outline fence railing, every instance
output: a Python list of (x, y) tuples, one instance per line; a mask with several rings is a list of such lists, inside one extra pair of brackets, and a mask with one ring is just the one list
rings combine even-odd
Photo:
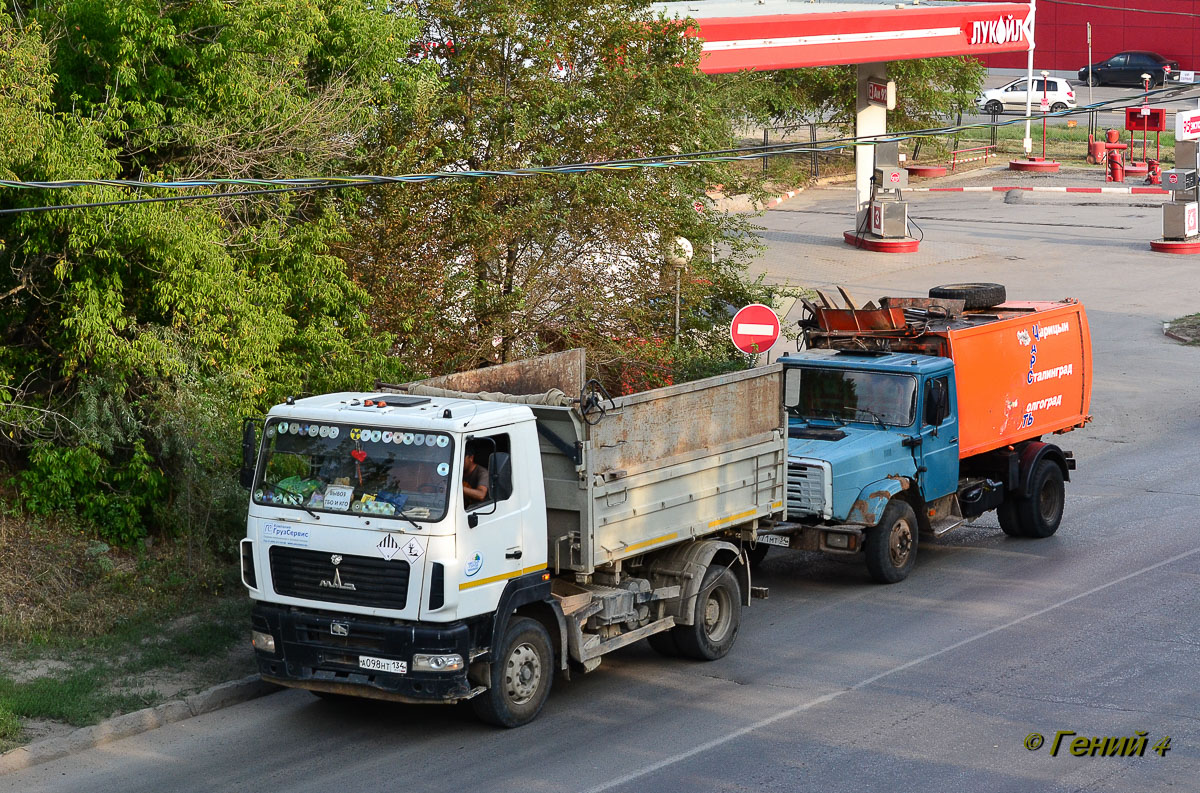
[[(989, 157), (995, 157), (995, 146), (991, 144), (983, 146), (951, 150), (951, 172), (953, 172), (958, 164), (962, 164), (970, 162), (982, 160), (986, 163)], [(970, 157), (963, 157), (959, 155), (971, 154), (977, 152), (983, 152), (982, 155)]]

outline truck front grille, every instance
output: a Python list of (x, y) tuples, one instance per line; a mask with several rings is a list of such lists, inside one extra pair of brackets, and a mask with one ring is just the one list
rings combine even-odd
[[(271, 575), (275, 591), (281, 595), (326, 602), (403, 610), (407, 601), (410, 567), (406, 561), (348, 555), (278, 546), (271, 546), (269, 553)], [(339, 564), (332, 563), (335, 557)]]
[(822, 515), (825, 509), (825, 470), (821, 466), (789, 461), (787, 487), (789, 516), (796, 515)]

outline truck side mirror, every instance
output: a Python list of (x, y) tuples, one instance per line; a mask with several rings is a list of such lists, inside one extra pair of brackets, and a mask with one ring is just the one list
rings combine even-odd
[(255, 429), (256, 419), (243, 419), (242, 455), (242, 465), (239, 475), (239, 480), (242, 487), (248, 490), (252, 487), (256, 470), (258, 441)]

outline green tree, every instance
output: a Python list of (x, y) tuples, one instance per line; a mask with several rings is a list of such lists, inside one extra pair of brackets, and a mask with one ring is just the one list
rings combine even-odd
[[(887, 77), (896, 82), (897, 108), (887, 114), (889, 131), (903, 131), (941, 126), (958, 113), (973, 111), (986, 70), (980, 61), (966, 56), (896, 61), (887, 64)], [(781, 124), (819, 122), (839, 127), (848, 132), (853, 131), (857, 90), (857, 66), (833, 66), (827, 67), (756, 73), (754, 100), (748, 107), (752, 116), (761, 121), (770, 120)]]
[[(669, 378), (677, 360), (693, 361), (702, 349), (718, 360), (736, 363), (717, 327), (725, 327), (726, 306), (765, 292), (743, 283), (743, 265), (754, 247), (747, 218), (713, 212), (705, 193), (712, 184), (754, 190), (755, 183), (729, 166), (710, 164), (688, 168), (653, 168), (551, 176), (463, 179), (376, 191), (365, 201), (352, 227), (352, 242), (340, 248), (360, 283), (378, 297), (369, 309), (375, 327), (396, 337), (395, 353), (418, 370), (444, 372), (583, 344), (621, 379), (633, 369), (649, 369)], [(701, 43), (685, 34), (685, 23), (656, 18), (644, 0), (421, 0), (412, 7), (424, 31), (408, 62), (420, 75), (380, 128), (373, 167), (381, 172), (494, 171), (728, 148), (735, 137), (730, 112), (742, 84), (736, 79), (717, 84), (697, 69)], [(665, 261), (665, 244), (679, 235), (693, 242), (697, 254), (682, 281), (684, 349), (672, 349), (675, 275)]]
[[(360, 386), (389, 369), (388, 342), (366, 324), (367, 295), (330, 251), (344, 236), (345, 195), (283, 195), (0, 215), (0, 418), (5, 456), (25, 468), (21, 490), (30, 509), (77, 509), (109, 539), (130, 543), (156, 524), (199, 528), (236, 518), (239, 499), (231, 486), (237, 421), (288, 394)], [(409, 18), (348, 0), (250, 0), (234, 4), (211, 0), (50, 0), (0, 20), (0, 177), (22, 180), (281, 176), (344, 173), (358, 164), (372, 125), (405, 92), (406, 71), (398, 65), (414, 32)], [(2, 208), (129, 199), (129, 193), (105, 186), (84, 186), (61, 192), (1, 190)]]

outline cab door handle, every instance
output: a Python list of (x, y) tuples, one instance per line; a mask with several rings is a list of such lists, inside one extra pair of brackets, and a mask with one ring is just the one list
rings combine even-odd
[(505, 558), (517, 560), (521, 559), (523, 554), (522, 550), (518, 549), (511, 549), (506, 552)]

